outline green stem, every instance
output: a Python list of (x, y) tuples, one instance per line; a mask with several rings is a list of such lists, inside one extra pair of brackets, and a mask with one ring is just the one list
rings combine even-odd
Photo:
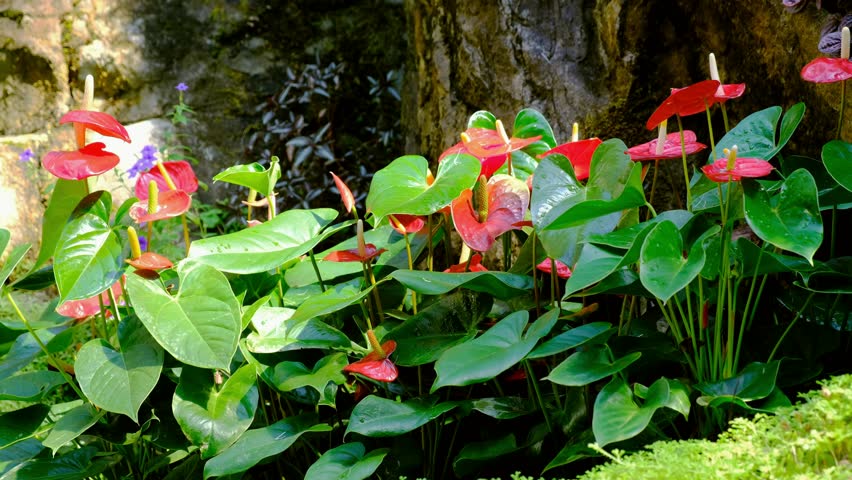
[(811, 292), (803, 305), (796, 314), (777, 342), (770, 354), (767, 360), (767, 363), (771, 362), (774, 356), (781, 344), (785, 338), (809, 304), (816, 292)]
[(536, 249), (537, 239), (535, 230), (531, 233), (532, 249), (532, 267), (533, 289), (534, 296), (536, 308), (536, 313), (537, 317), (541, 316), (541, 309), (539, 291), (537, 283), (537, 264)]
[[(652, 179), (652, 185), (650, 190), (649, 199), (647, 203), (649, 207), (653, 204), (653, 202), (657, 180), (659, 168), (659, 159), (655, 159), (654, 164), (654, 173)], [(651, 214), (652, 208), (648, 210), (649, 219)], [(653, 215), (656, 216), (656, 214)]]
[(759, 296), (756, 299), (753, 295), (757, 281), (758, 274), (760, 263), (766, 246), (765, 242), (759, 253), (755, 266), (748, 294), (743, 316), (740, 327), (734, 359), (733, 367), (733, 371), (738, 371), (738, 367), (742, 343), (747, 323), (747, 316), (750, 310), (753, 301), (757, 303)]
[[(413, 258), (409, 238), (407, 233), (403, 235), (405, 243), (409, 270), (414, 270), (413, 262)], [(412, 301), (412, 310), (414, 314), (417, 314), (417, 293), (413, 290), (411, 291)]]
[(680, 115), (677, 115), (677, 118), (680, 135), (682, 158), (682, 165), (685, 183), (686, 197), (686, 206), (688, 211), (692, 212), (692, 202), (690, 189), (690, 185), (687, 162), (687, 158), (686, 154), (684, 132)]
[(720, 103), (722, 113), (725, 130), (727, 132), (731, 131), (730, 130), (728, 118), (726, 110), (726, 107), (724, 103)]
[(508, 272), (511, 267), (512, 262), (511, 255), (511, 230), (510, 232), (506, 232), (502, 235), (503, 261), (504, 271)]
[(326, 292), (326, 288), (315, 258), (315, 254), (312, 248), (309, 252), (309, 257), (316, 276), (320, 286), (322, 292)]
[(841, 96), (839, 114), (838, 125), (836, 133), (836, 138), (841, 140), (843, 122), (845, 107), (846, 86), (846, 82), (845, 80), (841, 82)]
[(537, 379), (535, 377), (529, 361), (523, 360), (524, 367), (531, 382), (537, 400), (549, 432), (552, 432), (553, 430), (549, 417), (547, 413), (547, 409), (543, 401), (543, 397), (540, 390)]
[(181, 219), (183, 231), (183, 237), (185, 244), (185, 252), (186, 256), (189, 256), (190, 244), (191, 246), (190, 240), (190, 236), (186, 214), (182, 214)]
[(432, 215), (428, 215), (427, 218), (427, 247), (428, 251), (427, 256), (427, 262), (429, 272), (433, 271), (434, 245), (433, 247)]

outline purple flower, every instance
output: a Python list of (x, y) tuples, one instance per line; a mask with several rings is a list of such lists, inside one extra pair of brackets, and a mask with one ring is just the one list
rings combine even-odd
[(31, 161), (34, 156), (34, 152), (29, 148), (27, 148), (27, 149), (20, 153), (19, 156), (19, 161), (22, 162), (27, 162)]
[(142, 156), (128, 171), (129, 178), (133, 179), (140, 173), (151, 169), (155, 164), (157, 159), (156, 158), (157, 148), (152, 145), (146, 145), (140, 152)]
[(178, 91), (182, 92), (186, 91), (190, 88), (183, 82), (181, 82), (175, 87)]
[(142, 235), (138, 235), (138, 238), (140, 246), (140, 250), (144, 252), (145, 251), (147, 251), (147, 239), (146, 237)]

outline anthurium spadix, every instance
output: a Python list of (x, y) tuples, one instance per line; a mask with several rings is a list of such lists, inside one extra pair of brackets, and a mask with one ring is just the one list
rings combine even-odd
[[(451, 209), (454, 224), (463, 241), (474, 251), (486, 251), (490, 249), (498, 236), (513, 229), (519, 228), (516, 224), (522, 222), (529, 204), (530, 192), (525, 182), (507, 175), (495, 175), (485, 184), (480, 178), (480, 185), (475, 188), (463, 191), (459, 197), (452, 202)], [(478, 190), (481, 194), (475, 195), (474, 190)]]

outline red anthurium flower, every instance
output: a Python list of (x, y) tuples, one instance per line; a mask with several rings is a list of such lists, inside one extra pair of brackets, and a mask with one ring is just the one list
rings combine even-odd
[(131, 140), (127, 131), (115, 118), (108, 114), (101, 112), (86, 110), (73, 110), (62, 116), (59, 123), (64, 124), (70, 122), (84, 127), (105, 136), (118, 138), (130, 144)]
[[(505, 153), (501, 153), (493, 156), (483, 157), (478, 157), (482, 166), (480, 174), (485, 175), (487, 179), (492, 176), (497, 170), (505, 164), (508, 158), (509, 154)], [(459, 142), (442, 153), (439, 158), (439, 164), (445, 157), (456, 154), (468, 154), (474, 156), (476, 156), (466, 148), (464, 142)]]
[(48, 153), (43, 157), (42, 164), (44, 168), (57, 177), (70, 180), (78, 180), (101, 174), (112, 169), (119, 164), (120, 159), (116, 154), (103, 150), (106, 144), (99, 142), (95, 142), (75, 151), (53, 151)]
[(469, 128), (462, 135), (462, 141), (443, 152), (439, 158), (439, 162), (449, 155), (462, 153), (471, 155), (478, 158), (481, 162), (482, 166), (481, 174), (489, 178), (506, 162), (511, 152), (522, 149), (542, 138), (541, 136), (526, 138), (506, 137), (501, 123), (496, 130), (481, 128)]
[(719, 86), (714, 96), (715, 102), (718, 103), (723, 103), (728, 100), (738, 98), (744, 94), (746, 87), (744, 83), (740, 84), (723, 84)]
[(807, 81), (817, 83), (832, 83), (846, 80), (852, 77), (852, 61), (841, 58), (818, 58), (808, 63), (801, 71), (801, 77)]
[[(667, 135), (661, 154), (657, 154), (658, 139), (629, 148), (626, 152), (630, 156), (633, 161), (639, 161), (680, 158), (682, 154), (680, 135), (679, 131)], [(707, 148), (706, 145), (697, 142), (697, 137), (693, 131), (686, 130), (683, 132), (685, 144), (684, 142), (686, 154), (692, 154)]]
[(157, 209), (153, 214), (148, 214), (148, 201), (141, 201), (136, 203), (129, 209), (129, 215), (138, 223), (143, 223), (178, 216), (186, 212), (191, 207), (191, 197), (185, 192), (181, 190), (169, 190), (159, 194)]
[(596, 149), (602, 142), (599, 138), (591, 138), (574, 142), (569, 142), (558, 146), (540, 155), (540, 159), (552, 154), (558, 153), (567, 157), (573, 166), (575, 174), (577, 180), (584, 180), (589, 177), (590, 169), (590, 164), (593, 154)]
[(490, 249), (498, 236), (510, 230), (520, 228), (514, 225), (524, 220), (524, 216), (529, 204), (530, 193), (524, 181), (515, 178), (507, 175), (496, 175), (487, 182), (485, 187), (487, 192), (487, 214), (483, 220), (477, 212), (484, 206), (480, 205), (475, 209), (472, 201), (474, 192), (470, 189), (463, 191), (459, 197), (452, 202), (451, 209), (454, 224), (463, 241), (474, 251), (486, 251)]
[(168, 258), (159, 254), (151, 252), (143, 252), (140, 257), (133, 259), (125, 259), (126, 262), (138, 270), (148, 270), (155, 271), (170, 268), (174, 265)]
[(331, 252), (322, 259), (326, 261), (343, 262), (358, 261), (362, 262), (369, 261), (387, 250), (385, 249), (377, 249), (374, 244), (365, 244), (365, 255), (361, 256), (357, 248), (353, 249), (343, 250)]
[[(172, 181), (174, 182), (176, 189), (181, 190), (189, 194), (196, 192), (198, 188), (198, 181), (190, 164), (185, 161), (170, 161), (162, 164)], [(135, 188), (135, 196), (142, 201), (148, 200), (148, 194), (149, 184), (152, 180), (156, 182), (159, 191), (164, 192), (170, 190), (168, 184), (157, 166), (146, 172), (139, 174), (136, 181)]]
[[(65, 302), (56, 308), (56, 312), (64, 316), (79, 319), (85, 318), (96, 314), (100, 312), (100, 306), (99, 295), (105, 306), (110, 304), (108, 293), (106, 291), (83, 300), (74, 300)], [(116, 300), (120, 297), (122, 293), (120, 279), (110, 287)]]
[(425, 217), (405, 214), (392, 214), (389, 219), (391, 226), (398, 232), (403, 235), (410, 233), (415, 233), (420, 231), (425, 225)]
[(454, 273), (477, 272), (489, 271), (486, 267), (481, 264), (482, 258), (481, 254), (475, 254), (470, 257), (470, 262), (461, 263), (451, 266), (444, 271), (444, 273)]
[(765, 160), (754, 158), (736, 158), (734, 168), (727, 170), (728, 159), (724, 158), (720, 158), (713, 163), (702, 167), (702, 172), (712, 181), (719, 183), (734, 181), (739, 181), (742, 177), (755, 178), (762, 177), (770, 173), (773, 168), (771, 164)]
[[(565, 279), (569, 278), (571, 276), (572, 272), (568, 266), (559, 260), (555, 260), (557, 272), (556, 272), (558, 277)], [(552, 268), (551, 259), (546, 259), (539, 264), (538, 264), (536, 268), (541, 271), (549, 274), (552, 272)]]
[(380, 345), (384, 353), (372, 351), (359, 361), (350, 364), (343, 368), (343, 372), (353, 373), (357, 373), (374, 380), (385, 382), (393, 382), (398, 376), (398, 371), (396, 365), (388, 358), (395, 350), (397, 345), (395, 341), (390, 340)]
[(717, 80), (706, 80), (683, 88), (673, 88), (670, 95), (653, 113), (646, 124), (646, 128), (650, 130), (654, 129), (663, 121), (674, 115), (685, 116), (692, 115), (701, 112), (718, 101), (715, 96), (720, 84)]
[(331, 172), (334, 182), (341, 196), (342, 201), (345, 209), (347, 213), (351, 213), (355, 206), (355, 200), (354, 196), (351, 191), (345, 183), (337, 176), (332, 172)]
[(248, 220), (247, 223), (247, 227), (249, 228), (257, 226), (263, 223), (263, 222), (254, 219), (252, 220)]

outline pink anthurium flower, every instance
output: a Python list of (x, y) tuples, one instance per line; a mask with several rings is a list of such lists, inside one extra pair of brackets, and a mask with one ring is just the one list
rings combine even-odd
[(336, 251), (330, 253), (322, 259), (326, 261), (341, 262), (349, 262), (356, 261), (363, 262), (368, 261), (376, 257), (387, 250), (385, 249), (377, 249), (374, 244), (365, 244), (365, 254), (361, 255), (358, 248)]
[(60, 124), (71, 123), (84, 126), (85, 128), (96, 132), (102, 135), (120, 139), (128, 143), (131, 142), (130, 136), (125, 128), (115, 118), (108, 114), (101, 112), (86, 110), (72, 110), (62, 116), (59, 122)]
[(485, 194), (480, 196), (487, 205), (473, 205), (473, 190), (469, 189), (463, 191), (459, 197), (452, 202), (451, 207), (453, 221), (456, 229), (464, 242), (474, 251), (486, 251), (490, 249), (498, 236), (510, 230), (519, 228), (515, 224), (524, 220), (524, 216), (529, 204), (530, 194), (525, 182), (507, 175), (495, 175), (481, 188), (485, 188)]
[(733, 181), (739, 181), (742, 177), (757, 178), (768, 175), (774, 168), (770, 163), (764, 160), (755, 158), (736, 158), (733, 168), (728, 169), (728, 159), (720, 158), (713, 163), (702, 167), (702, 172), (711, 180), (718, 183), (723, 183)]
[(145, 270), (156, 271), (173, 267), (173, 264), (167, 257), (153, 252), (144, 252), (137, 258), (131, 259), (127, 259), (124, 261), (138, 270)]
[(740, 84), (723, 84), (719, 86), (714, 96), (715, 103), (723, 103), (728, 100), (738, 98), (744, 94), (746, 87), (745, 82)]
[(453, 265), (446, 269), (443, 273), (454, 273), (477, 272), (489, 271), (486, 267), (481, 264), (482, 257), (479, 253), (471, 255), (469, 262), (465, 262)]
[[(481, 163), (481, 169), (480, 174), (485, 175), (487, 179), (495, 173), (507, 161), (509, 154), (505, 153), (501, 153), (496, 155), (484, 157), (477, 157)], [(439, 158), (439, 163), (449, 156), (456, 154), (466, 154), (476, 156), (467, 149), (463, 141), (461, 141), (444, 151)]]
[(439, 158), (439, 162), (449, 155), (462, 153), (471, 155), (479, 159), (482, 165), (481, 174), (489, 178), (507, 161), (511, 152), (522, 149), (534, 143), (543, 137), (539, 136), (527, 138), (508, 137), (502, 124), (499, 120), (497, 131), (485, 128), (469, 128), (462, 135), (462, 141), (443, 152)]
[(191, 206), (191, 196), (182, 190), (169, 190), (158, 195), (156, 210), (152, 213), (148, 212), (148, 201), (140, 201), (131, 206), (128, 214), (138, 223), (144, 223), (178, 216), (186, 212)]
[(561, 154), (568, 158), (574, 168), (574, 172), (577, 180), (584, 180), (589, 177), (590, 169), (590, 163), (595, 150), (603, 142), (597, 138), (586, 139), (567, 143), (558, 146), (538, 156), (540, 159), (552, 154)]
[[(56, 308), (56, 312), (64, 316), (76, 319), (82, 319), (100, 313), (100, 302), (102, 301), (105, 306), (110, 305), (109, 294), (105, 291), (86, 299), (67, 301)], [(110, 287), (114, 297), (118, 300), (121, 296), (122, 292), (120, 279)]]
[[(565, 279), (569, 278), (571, 276), (572, 272), (568, 266), (562, 262), (558, 260), (554, 260), (556, 265), (556, 272), (558, 277)], [(536, 266), (537, 269), (541, 271), (549, 274), (552, 272), (552, 268), (551, 259), (547, 258)]]
[(852, 61), (842, 58), (817, 58), (808, 63), (801, 71), (801, 77), (807, 81), (817, 83), (831, 83), (843, 81), (852, 78)]
[(381, 345), (381, 353), (375, 349), (359, 360), (343, 368), (343, 372), (353, 373), (357, 373), (373, 380), (385, 382), (393, 382), (398, 376), (398, 369), (389, 357), (395, 350), (397, 345), (395, 340), (389, 340)]
[(78, 180), (98, 175), (110, 170), (119, 164), (120, 159), (117, 155), (104, 150), (105, 144), (100, 142), (93, 142), (76, 151), (52, 151), (43, 156), (42, 163), (43, 167), (57, 177), (70, 180)]
[(650, 130), (654, 129), (663, 121), (674, 115), (685, 116), (692, 115), (703, 111), (717, 102), (716, 93), (721, 83), (715, 80), (706, 80), (683, 88), (673, 88), (669, 97), (654, 111), (649, 119), (646, 123), (646, 128)]
[[(189, 194), (196, 192), (198, 188), (198, 180), (190, 164), (185, 161), (169, 161), (162, 164), (171, 179), (174, 183), (177, 190), (182, 190)], [(137, 178), (135, 186), (135, 196), (142, 201), (148, 200), (150, 181), (155, 181), (160, 192), (164, 192), (170, 190), (167, 182), (160, 171), (156, 166), (148, 171), (140, 174)]]
[(405, 214), (394, 214), (389, 216), (389, 220), (392, 227), (399, 233), (403, 235), (410, 233), (415, 233), (420, 231), (425, 225), (425, 217)]
[[(630, 156), (633, 161), (640, 161), (681, 158), (682, 152), (680, 134), (678, 131), (667, 135), (661, 153), (657, 153), (658, 139), (629, 148), (626, 152)], [(707, 148), (707, 146), (697, 142), (696, 134), (692, 131), (688, 130), (684, 130), (684, 145), (686, 154), (692, 154)]]
[(341, 196), (345, 211), (350, 214), (355, 207), (355, 200), (354, 196), (351, 191), (345, 183), (336, 175), (332, 172), (330, 172), (333, 178), (335, 184)]

